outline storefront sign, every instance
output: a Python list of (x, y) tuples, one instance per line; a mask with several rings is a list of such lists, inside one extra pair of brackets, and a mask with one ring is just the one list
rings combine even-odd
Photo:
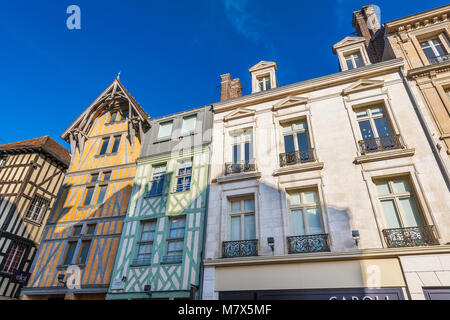
[(29, 272), (25, 272), (17, 270), (12, 274), (10, 281), (12, 283), (16, 283), (21, 285), (24, 286), (26, 285), (31, 274)]

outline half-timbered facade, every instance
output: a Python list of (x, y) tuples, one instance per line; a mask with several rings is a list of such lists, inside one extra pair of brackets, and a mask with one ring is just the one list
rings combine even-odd
[(109, 292), (107, 299), (147, 299), (152, 298), (162, 299), (199, 298), (200, 268), (203, 244), (203, 234), (206, 211), (208, 178), (212, 121), (212, 108), (208, 106), (155, 119), (152, 124), (152, 129), (146, 134), (140, 157), (137, 162), (137, 171), (130, 203), (124, 225)]
[(64, 176), (70, 162), (70, 152), (49, 137), (45, 136), (38, 138), (6, 144), (0, 146), (0, 298), (18, 298), (21, 287), (26, 284), (29, 276), (29, 271), (44, 230), (44, 226), (55, 203), (58, 191), (63, 182)]
[(56, 205), (48, 222), (44, 233), (43, 240), (33, 264), (31, 277), (27, 287), (22, 291), (23, 299), (45, 299), (54, 298), (77, 299), (104, 299), (109, 285), (112, 270), (126, 212), (136, 167), (135, 163), (140, 151), (141, 142), (150, 125), (149, 117), (117, 78), (79, 117), (61, 136), (71, 144), (72, 160)]

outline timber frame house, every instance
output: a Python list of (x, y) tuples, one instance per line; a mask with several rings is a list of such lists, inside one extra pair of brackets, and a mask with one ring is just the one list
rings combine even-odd
[(6, 144), (0, 146), (0, 299), (17, 298), (21, 288), (26, 282), (33, 258), (37, 250), (49, 214), (55, 203), (58, 191), (63, 182), (64, 176), (70, 162), (70, 156), (69, 151), (47, 136), (28, 140)]
[[(22, 299), (104, 299), (109, 286), (114, 261), (120, 237), (135, 174), (136, 164), (144, 134), (150, 127), (150, 118), (147, 114), (125, 88), (117, 77), (103, 92), (68, 128), (61, 137), (71, 144), (72, 159), (56, 206), (46, 227), (42, 243), (33, 264), (31, 277), (27, 287), (22, 290)], [(80, 280), (81, 287), (73, 292), (64, 285), (69, 277), (68, 266), (77, 265), (81, 269)]]

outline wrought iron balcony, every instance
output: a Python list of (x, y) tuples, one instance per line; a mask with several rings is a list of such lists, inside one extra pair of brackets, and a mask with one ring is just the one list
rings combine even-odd
[(374, 152), (390, 150), (395, 149), (400, 149), (404, 148), (404, 144), (402, 142), (400, 135), (396, 135), (392, 136), (388, 136), (370, 139), (361, 140), (358, 142), (360, 149), (361, 154), (365, 154)]
[(329, 238), (328, 234), (316, 234), (314, 235), (307, 235), (295, 236), (287, 237), (288, 245), (288, 249), (290, 254), (295, 253), (301, 253), (322, 252), (326, 252), (330, 251), (328, 240)]
[(279, 154), (280, 160), (280, 165), (281, 167), (303, 163), (310, 162), (314, 162), (316, 157), (315, 158), (315, 153), (314, 149), (303, 149), (305, 150), (300, 150), (292, 152), (284, 153)]
[(388, 247), (392, 248), (399, 247), (410, 247), (421, 246), (440, 245), (435, 235), (434, 226), (430, 226), (424, 226), (401, 228), (385, 229), (382, 231), (386, 241)]
[(256, 168), (255, 159), (249, 159), (243, 161), (228, 163), (225, 164), (225, 175), (233, 174), (238, 173), (245, 172), (249, 172), (256, 171)]
[(258, 244), (258, 240), (240, 240), (238, 241), (229, 241), (223, 242), (223, 257), (226, 258), (240, 257), (251, 256), (258, 256), (258, 250), (257, 246)]
[(430, 64), (434, 64), (443, 62), (448, 61), (450, 60), (450, 54), (445, 54), (447, 55), (443, 55), (434, 57), (428, 57)]

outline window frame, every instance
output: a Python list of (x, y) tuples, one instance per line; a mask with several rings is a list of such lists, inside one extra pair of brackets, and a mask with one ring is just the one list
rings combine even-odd
[(8, 155), (1, 155), (0, 158), (0, 169), (6, 166), (7, 161), (8, 157)]
[[(320, 197), (320, 193), (318, 189), (311, 187), (306, 188), (293, 189), (286, 192), (287, 207), (289, 216), (290, 226), (290, 231), (291, 235), (296, 236), (305, 236), (321, 234), (325, 234), (326, 230), (324, 220), (322, 209), (322, 202)], [(321, 227), (321, 233), (311, 233), (307, 214), (307, 209), (317, 209), (319, 215)], [(302, 211), (302, 216), (303, 224), (305, 232), (303, 235), (298, 235), (294, 234), (294, 225), (292, 217), (292, 210)], [(305, 192), (311, 192), (315, 192), (317, 200), (315, 203), (305, 203)], [(300, 194), (301, 199), (301, 203), (297, 205), (292, 205), (290, 201), (292, 194)]]
[[(148, 197), (153, 197), (160, 196), (165, 193), (164, 192), (165, 182), (167, 174), (167, 164), (156, 164), (152, 166), (151, 170), (152, 168), (151, 178), (149, 182), (149, 188), (146, 195)], [(161, 190), (161, 192), (158, 192), (152, 193), (153, 184), (156, 182), (158, 183), (162, 183)], [(159, 172), (155, 172), (157, 168), (161, 168), (164, 167), (164, 173)]]
[[(181, 134), (183, 135), (187, 135), (195, 133), (197, 128), (198, 115), (196, 114), (191, 114), (193, 115), (189, 115), (182, 118), (182, 123)], [(192, 119), (190, 118), (195, 118), (194, 127), (192, 130), (186, 131), (185, 129), (186, 119)]]
[[(253, 195), (246, 195), (248, 196), (232, 197), (228, 198), (228, 217), (229, 223), (228, 221), (229, 228), (228, 237), (229, 241), (238, 241), (255, 240), (259, 237), (257, 236), (256, 213), (256, 206), (255, 199)], [(254, 222), (254, 228), (255, 239), (245, 239), (245, 216), (253, 216)], [(232, 240), (232, 221), (231, 223), (233, 217), (240, 217), (240, 240)], [(245, 210), (245, 200), (253, 200), (253, 210)], [(232, 203), (237, 201), (241, 202), (240, 203), (240, 211), (232, 212)]]
[[(365, 65), (365, 64), (360, 50), (356, 50), (358, 51), (347, 52), (343, 54), (344, 61), (346, 66), (347, 66), (347, 70), (352, 70), (366, 66)], [(357, 66), (355, 58), (355, 56), (359, 57), (360, 63), (361, 61), (361, 66)], [(349, 57), (352, 65), (352, 68), (349, 68), (348, 65)]]
[[(264, 74), (256, 76), (256, 80), (257, 84), (258, 92), (263, 92), (272, 89), (271, 86), (271, 75), (269, 74)], [(261, 85), (262, 83), (262, 87), (261, 89)]]
[[(187, 223), (186, 215), (182, 215), (182, 216), (171, 217), (169, 220), (167, 233), (166, 240), (165, 254), (163, 263), (168, 264), (180, 264), (183, 262), (184, 250), (186, 234), (187, 234), (186, 229), (186, 221)], [(182, 250), (178, 250), (170, 251), (171, 252), (180, 252), (180, 254), (179, 254), (181, 258), (180, 260), (171, 260), (167, 259), (169, 256), (169, 247), (171, 243), (181, 243), (183, 244), (183, 248)], [(184, 221), (183, 228), (183, 236), (181, 237), (170, 237), (170, 234), (173, 229), (172, 226), (173, 222), (177, 220), (182, 220)], [(182, 229), (180, 228), (175, 228), (178, 229)]]
[[(132, 266), (139, 266), (150, 265), (152, 264), (154, 245), (154, 240), (156, 236), (157, 230), (157, 221), (156, 219), (152, 219), (150, 220), (144, 220), (140, 222), (140, 229), (136, 243), (136, 249), (134, 254), (134, 258), (132, 264)], [(150, 262), (148, 263), (140, 263), (138, 262), (139, 258), (139, 251), (141, 246), (145, 246), (147, 245), (151, 245), (151, 252), (148, 254)], [(153, 233), (153, 239), (149, 240), (142, 240), (144, 233), (144, 228), (146, 224), (150, 224), (148, 225), (154, 224), (154, 230), (149, 231)]]
[[(14, 273), (14, 271), (19, 270), (24, 258), (26, 255), (27, 251), (27, 247), (24, 245), (20, 243), (13, 241), (12, 241), (8, 249), (7, 253), (4, 257), (1, 268), (1, 272), (5, 273), (10, 274)], [(18, 254), (18, 251), (20, 254), (20, 258), (17, 258)]]
[[(389, 115), (387, 109), (383, 103), (376, 103), (374, 104), (367, 104), (363, 106), (353, 106), (353, 110), (356, 120), (358, 133), (360, 140), (364, 140), (359, 123), (363, 121), (369, 121), (370, 126), (374, 136), (372, 139), (380, 138), (377, 127), (376, 128), (375, 120), (381, 118), (385, 118), (390, 134), (389, 136), (392, 137), (396, 135), (396, 132)], [(381, 108), (382, 112), (380, 115), (372, 115), (371, 109), (375, 109), (376, 108)], [(358, 111), (366, 111), (367, 115), (358, 119), (357, 115)]]
[[(49, 208), (51, 203), (51, 200), (41, 195), (37, 194), (35, 194), (31, 200), (31, 201), (26, 212), (25, 217), (26, 220), (37, 224), (41, 224), (44, 219), (45, 215)], [(33, 206), (35, 202), (39, 202), (40, 206), (39, 207), (39, 212), (36, 219), (34, 218), (33, 218), (35, 214), (35, 205), (33, 208)]]
[[(173, 133), (174, 120), (169, 120), (167, 121), (166, 121), (158, 123), (158, 129), (157, 140), (163, 140), (170, 139)], [(163, 126), (163, 125), (171, 123), (170, 124), (170, 130), (169, 134), (165, 136), (161, 136), (161, 130)]]
[[(174, 191), (175, 193), (189, 191), (192, 189), (192, 178), (194, 166), (194, 159), (192, 158), (185, 158), (187, 159), (178, 160), (177, 163), (177, 169), (175, 179), (175, 184)], [(184, 169), (186, 173), (181, 174), (180, 175), (180, 171)], [(178, 183), (179, 179), (183, 179), (183, 183)], [(190, 161), (191, 166), (186, 166), (185, 163), (189, 163)], [(186, 174), (188, 168), (190, 168), (190, 172)], [(186, 181), (187, 178), (189, 178), (189, 182), (187, 184)], [(181, 190), (180, 188), (181, 185)]]
[[(98, 224), (97, 222), (86, 222), (88, 223), (78, 224), (73, 226), (71, 232), (71, 236), (67, 239), (67, 243), (63, 257), (60, 266), (77, 265), (85, 265), (89, 257), (92, 246), (93, 241)], [(89, 241), (89, 247), (86, 254), (86, 260), (82, 263), (80, 263), (80, 258), (82, 253), (83, 245)], [(69, 249), (71, 244), (75, 245), (71, 259), (70, 263), (66, 263), (67, 257), (68, 259)], [(80, 234), (76, 235), (74, 234), (75, 228), (81, 228)], [(93, 226), (93, 233), (88, 234), (87, 232), (90, 226)], [(72, 262), (75, 261), (75, 263)]]
[[(245, 128), (243, 129), (235, 130), (230, 133), (231, 141), (231, 155), (230, 153), (231, 160), (230, 162), (238, 164), (239, 163), (248, 161), (249, 163), (254, 162), (255, 158), (255, 148), (253, 132), (253, 128)], [(234, 147), (240, 145), (240, 156), (236, 163), (234, 160)], [(250, 144), (249, 153), (249, 159), (245, 159), (245, 146), (248, 142)], [(239, 137), (239, 140), (237, 141), (236, 137)], [(248, 136), (251, 138), (247, 139), (247, 137)]]

